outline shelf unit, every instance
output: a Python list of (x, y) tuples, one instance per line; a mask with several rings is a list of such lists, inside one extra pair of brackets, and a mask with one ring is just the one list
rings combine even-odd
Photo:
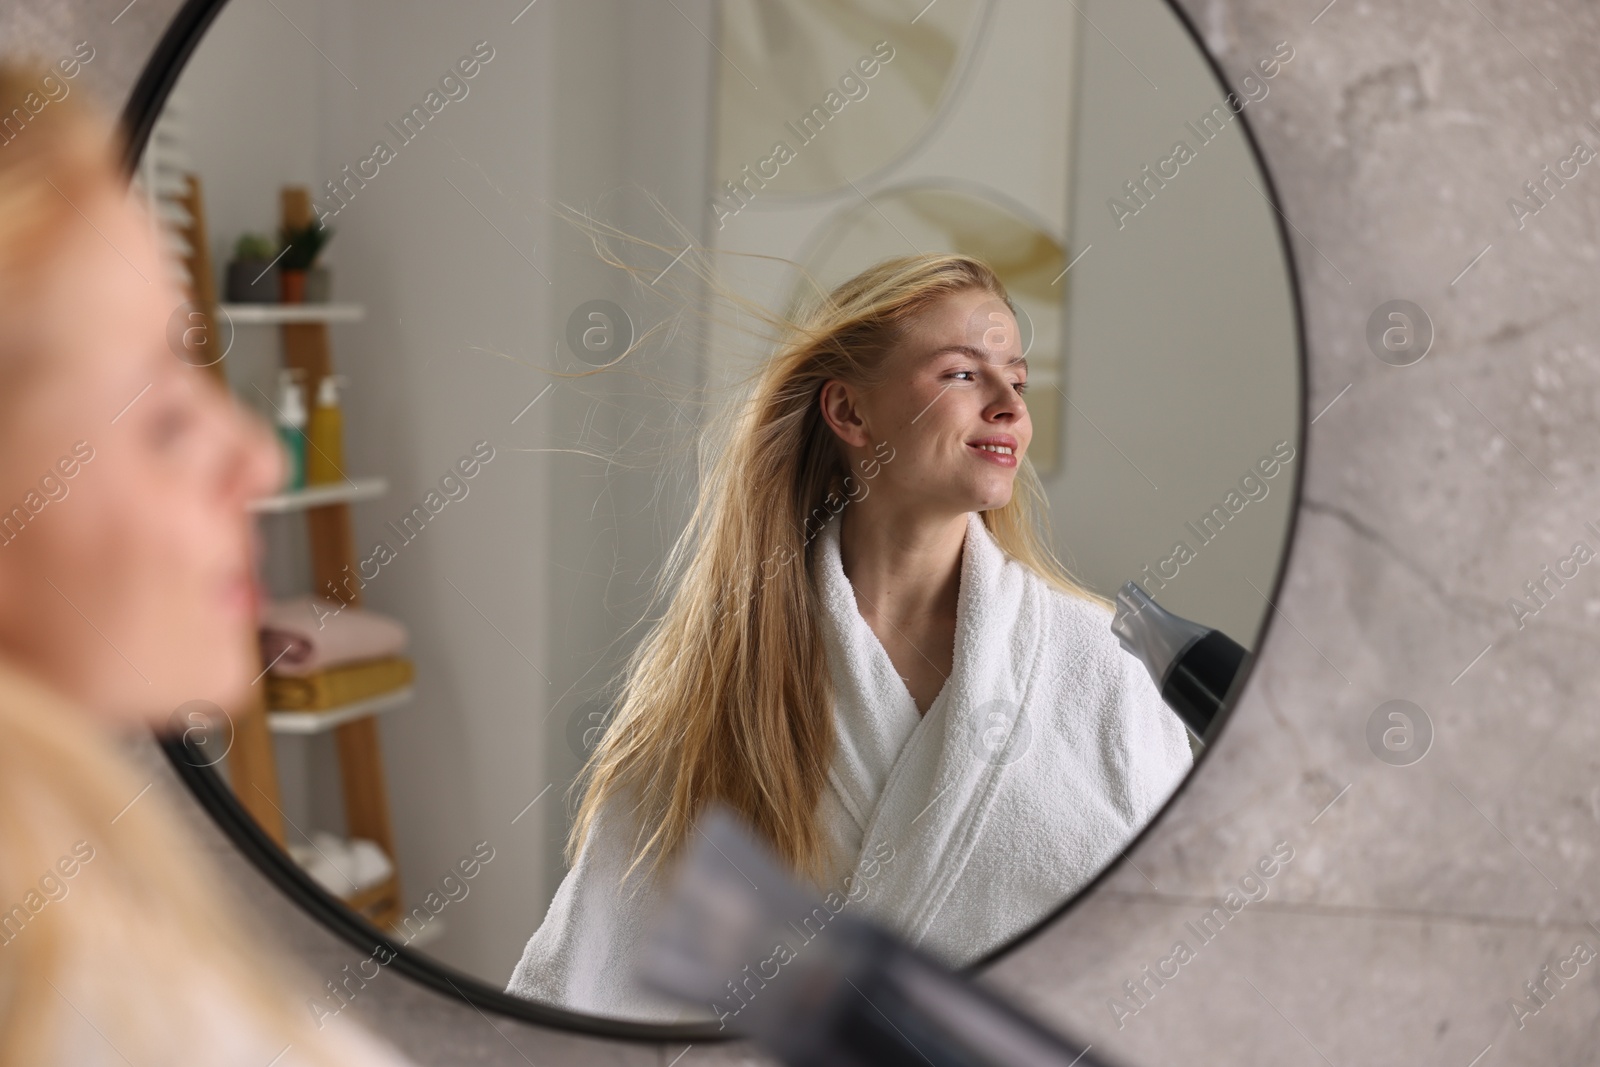
[[(265, 707), (262, 695), (235, 725), (235, 741), (229, 757), (233, 787), (241, 803), (280, 846), (286, 843), (272, 736), (333, 734), (338, 754), (347, 834), (374, 841), (390, 859), (394, 871), (382, 882), (343, 897), (347, 905), (381, 927), (392, 928), (402, 913), (402, 899), (376, 715), (409, 702), (414, 691), (408, 687), (326, 711), (274, 711)], [(360, 606), (360, 593), (339, 580), (356, 565), (349, 505), (382, 496), (389, 488), (383, 478), (348, 479), (343, 482), (284, 492), (256, 501), (252, 507), (259, 515), (303, 513), (307, 526), (314, 593), (339, 588), (345, 606)], [(301, 372), (310, 387), (332, 372), (328, 324), (363, 320), (364, 308), (347, 304), (218, 304), (218, 316), (239, 325), (268, 325), (280, 328), (284, 367)], [(283, 189), (283, 221), (286, 226), (304, 226), (312, 220), (309, 192), (302, 188)]]

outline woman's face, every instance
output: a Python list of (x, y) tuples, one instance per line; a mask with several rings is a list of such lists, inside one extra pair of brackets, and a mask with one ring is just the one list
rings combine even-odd
[[(902, 343), (889, 355), (883, 383), (864, 391), (830, 381), (823, 394), (824, 411), (851, 457), (852, 473), (870, 495), (886, 494), (898, 508), (943, 516), (1002, 507), (1010, 500), (1017, 468), (1031, 440), (1032, 427), (1022, 393), (1028, 375), (1016, 320), (1005, 302), (989, 292), (973, 290), (942, 297), (915, 320)], [(863, 470), (875, 475), (863, 480)]]
[(256, 562), (254, 526), (245, 504), (281, 484), (282, 457), (268, 429), (243, 411), (207, 371), (187, 365), (168, 344), (168, 322), (184, 298), (168, 281), (147, 216), (119, 192), (108, 189), (79, 203), (29, 307), (5, 309), (4, 316), (36, 328), (40, 366), (17, 394), (7, 398), (0, 434), (0, 648), (101, 715), (127, 722), (163, 723), (178, 705), (196, 698), (235, 708), (260, 670), (255, 642)]

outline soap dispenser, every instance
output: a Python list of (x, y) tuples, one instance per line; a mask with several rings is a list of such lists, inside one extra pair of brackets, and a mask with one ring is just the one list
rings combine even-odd
[(344, 482), (342, 443), (342, 414), (339, 404), (339, 388), (347, 381), (343, 376), (330, 374), (323, 377), (319, 383), (315, 405), (310, 413), (306, 459), (306, 482), (311, 485)]
[(286, 490), (297, 490), (305, 487), (305, 467), (307, 414), (300, 387), (295, 379), (299, 371), (286, 369), (280, 372), (280, 398), (277, 408), (277, 430), (286, 454), (287, 464)]

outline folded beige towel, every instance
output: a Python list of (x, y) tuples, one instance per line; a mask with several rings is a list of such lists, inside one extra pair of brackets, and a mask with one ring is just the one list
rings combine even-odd
[(271, 603), (263, 611), (259, 623), (262, 660), (276, 676), (302, 676), (349, 663), (401, 655), (408, 645), (408, 633), (403, 624), (389, 617), (308, 595)]
[(269, 710), (300, 711), (323, 711), (371, 698), (410, 685), (415, 677), (412, 661), (402, 657), (387, 657), (326, 669), (307, 676), (280, 676), (269, 673), (266, 679), (266, 697)]

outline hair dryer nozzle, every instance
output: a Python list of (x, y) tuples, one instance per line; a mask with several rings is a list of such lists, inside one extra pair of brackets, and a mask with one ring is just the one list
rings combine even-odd
[(1175, 615), (1160, 606), (1131, 579), (1119, 590), (1112, 628), (1124, 649), (1141, 660), (1164, 700), (1199, 739), (1206, 741), (1215, 717), (1231, 696), (1249, 658), (1248, 652), (1221, 632)]

